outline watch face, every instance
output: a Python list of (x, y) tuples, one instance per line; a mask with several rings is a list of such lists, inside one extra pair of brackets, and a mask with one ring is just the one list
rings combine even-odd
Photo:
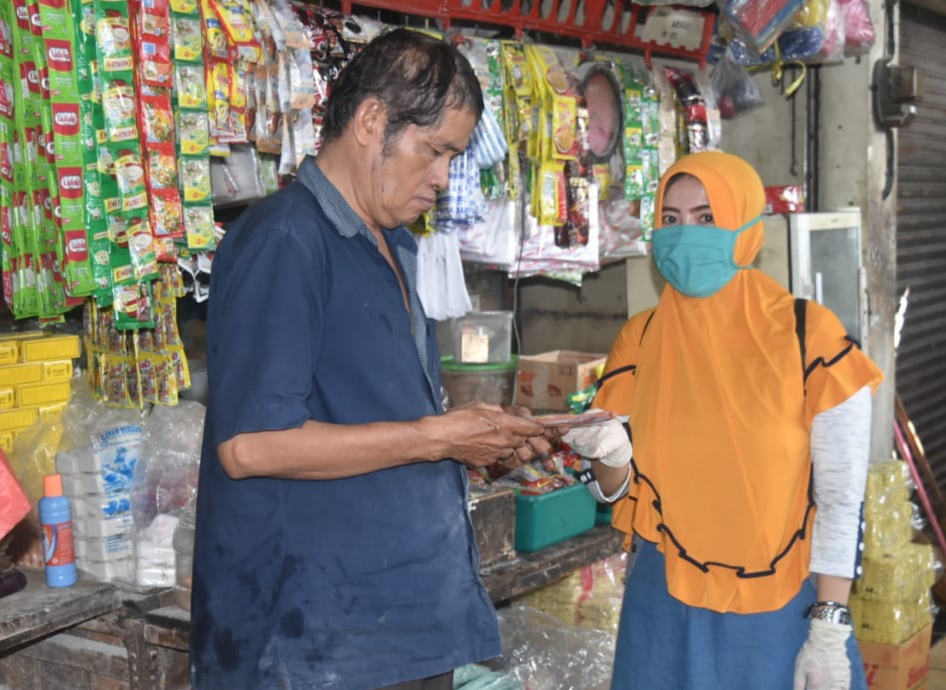
[(596, 162), (606, 161), (614, 152), (620, 139), (621, 123), (621, 112), (620, 95), (617, 91), (616, 82), (603, 68), (590, 71), (583, 83), (583, 92), (588, 112), (588, 138), (591, 155)]

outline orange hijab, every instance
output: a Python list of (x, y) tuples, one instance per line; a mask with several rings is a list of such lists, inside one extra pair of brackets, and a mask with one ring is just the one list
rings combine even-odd
[[(635, 531), (665, 554), (669, 593), (688, 604), (723, 612), (751, 613), (779, 609), (797, 593), (808, 572), (813, 506), (810, 499), (810, 423), (815, 414), (841, 403), (863, 386), (880, 382), (880, 371), (847, 339), (842, 325), (830, 311), (812, 302), (806, 306), (806, 365), (821, 359), (806, 378), (795, 323), (793, 296), (758, 269), (744, 269), (713, 296), (690, 298), (667, 285), (656, 308), (629, 319), (613, 345), (604, 373), (624, 369), (602, 384), (594, 406), (629, 415), (634, 447), (633, 476), (629, 497), (617, 504), (612, 524), (629, 535)], [(754, 169), (738, 157), (717, 151), (684, 156), (663, 175), (655, 202), (659, 221), (668, 179), (683, 172), (702, 182), (717, 226), (734, 231), (762, 214), (765, 202), (762, 182)], [(763, 244), (764, 231), (761, 219), (737, 239), (734, 259), (740, 266), (752, 263)]]

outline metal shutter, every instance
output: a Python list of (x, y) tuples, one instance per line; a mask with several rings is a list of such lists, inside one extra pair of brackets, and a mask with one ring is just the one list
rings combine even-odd
[(946, 17), (906, 4), (901, 4), (900, 64), (916, 66), (922, 71), (923, 99), (913, 122), (899, 131), (898, 150), (897, 264), (897, 286), (899, 295), (909, 286), (910, 296), (896, 362), (896, 387), (925, 447), (926, 453), (940, 486), (946, 486)]

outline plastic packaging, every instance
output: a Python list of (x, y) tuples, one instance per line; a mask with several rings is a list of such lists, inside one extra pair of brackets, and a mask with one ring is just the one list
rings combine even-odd
[(46, 584), (50, 587), (68, 587), (76, 584), (77, 578), (71, 509), (69, 499), (63, 495), (62, 479), (59, 474), (44, 476), (44, 495), (39, 502), (39, 513), (42, 530)]
[(516, 376), (516, 367), (518, 358), (514, 356), (509, 362), (493, 364), (456, 364), (452, 357), (442, 357), (441, 362), (441, 372), (443, 387), (448, 397), (449, 406), (454, 407), (467, 402), (478, 401), (501, 405), (509, 405), (513, 401)]
[(874, 26), (870, 17), (870, 11), (868, 3), (864, 0), (839, 0), (843, 17), (845, 37), (844, 48), (845, 57), (865, 55), (873, 45), (876, 39)]
[(498, 611), (504, 656), (488, 663), (492, 670), (506, 672), (522, 682), (530, 690), (608, 690), (611, 682), (615, 638), (611, 633), (603, 630), (583, 628), (565, 625), (554, 617), (527, 606), (513, 606)]
[(189, 612), (192, 586), (193, 557), (196, 515), (196, 502), (191, 500), (182, 512), (173, 536), (173, 545), (175, 556), (175, 568), (174, 601), (183, 609)]
[(749, 74), (747, 69), (733, 60), (728, 50), (712, 69), (710, 80), (722, 118), (731, 119), (749, 111), (764, 104), (764, 97), (759, 87)]

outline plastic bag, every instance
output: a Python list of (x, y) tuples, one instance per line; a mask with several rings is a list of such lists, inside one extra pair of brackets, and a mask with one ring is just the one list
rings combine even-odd
[(733, 60), (728, 50), (714, 66), (710, 75), (710, 80), (722, 119), (732, 119), (764, 104), (764, 97), (760, 88), (752, 78), (746, 68)]
[(0, 449), (0, 541), (8, 534), (13, 528), (30, 510), (30, 504), (10, 466), (5, 454)]
[(721, 14), (728, 19), (744, 42), (757, 52), (763, 52), (771, 46), (777, 38), (791, 23), (803, 5), (803, 0), (717, 0)]
[(498, 611), (504, 655), (499, 659), (490, 661), (489, 666), (495, 670), (508, 672), (531, 690), (608, 690), (611, 682), (615, 640), (611, 633), (602, 630), (568, 627), (556, 618), (526, 606), (515, 606)]
[(776, 43), (760, 54), (751, 44), (741, 37), (733, 38), (727, 52), (734, 61), (742, 65), (773, 64), (777, 62), (803, 62), (807, 64), (824, 64), (840, 62), (844, 59), (845, 29), (843, 14), (838, 0), (810, 0), (792, 22), (778, 37)]
[(175, 559), (172, 540), (179, 514), (196, 493), (205, 408), (200, 402), (182, 399), (177, 407), (156, 406), (144, 422), (141, 454), (131, 484), (131, 505), (136, 535), (135, 542), (135, 575), (137, 584), (143, 586), (168, 586), (174, 583)]
[(845, 34), (844, 49), (845, 56), (857, 56), (866, 54), (873, 45), (876, 39), (874, 26), (871, 19), (868, 3), (864, 0), (839, 0), (842, 14)]

